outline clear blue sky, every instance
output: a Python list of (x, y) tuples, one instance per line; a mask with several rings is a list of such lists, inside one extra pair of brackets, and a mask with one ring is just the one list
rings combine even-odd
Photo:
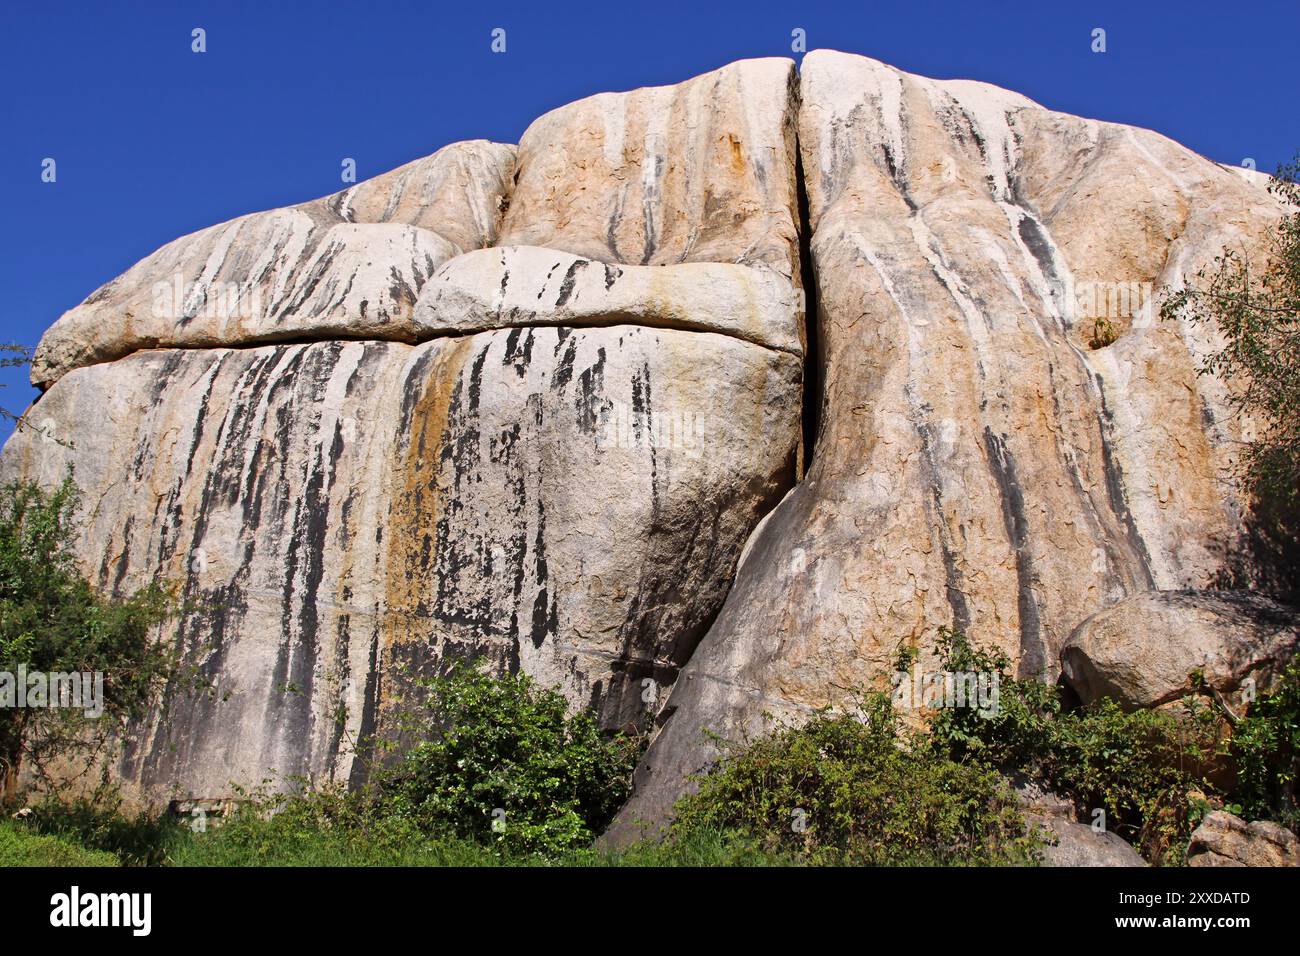
[[(0, 4), (0, 182), (4, 185), (0, 234), (0, 340), (32, 344), (61, 312), (168, 240), (236, 215), (313, 198), (340, 189), (340, 161), (353, 156), (363, 179), (467, 137), (515, 142), (530, 120), (551, 108), (595, 92), (675, 82), (739, 58), (790, 54), (791, 30), (803, 27), (809, 45), (867, 54), (921, 75), (981, 79), (1017, 90), (1053, 109), (1153, 128), (1222, 163), (1252, 158), (1267, 172), (1300, 149), (1300, 110), (1296, 104), (1300, 0), (1245, 3), (1137, 0), (1102, 2), (955, 0), (951, 2), (691, 2), (425, 2), (71, 3), (4, 0)], [(20, 410), (31, 397), (24, 370), (0, 370), (0, 405)], [(57, 183), (41, 183), (41, 162), (48, 156), (57, 160)], [(207, 31), (207, 53), (191, 53), (191, 29)], [(1091, 53), (1091, 30), (1107, 30), (1107, 53)], [(490, 52), (494, 27), (506, 29), (506, 54)]]

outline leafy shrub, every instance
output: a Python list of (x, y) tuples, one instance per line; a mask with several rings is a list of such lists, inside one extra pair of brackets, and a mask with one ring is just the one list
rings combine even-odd
[(935, 715), (931, 729), (934, 742), (954, 760), (978, 760), (1009, 773), (1024, 774), (1071, 798), (1077, 810), (1088, 816), (1098, 807), (1106, 811), (1108, 827), (1137, 844), (1151, 862), (1177, 862), (1198, 819), (1194, 794), (1213, 792), (1205, 773), (1219, 748), (1216, 714), (1188, 699), (1182, 717), (1161, 710), (1124, 712), (1111, 700), (1102, 700), (1087, 709), (1066, 710), (1057, 687), (1036, 680), (1013, 677), (1006, 654), (977, 649), (960, 633), (943, 629), (937, 648), (949, 670), (997, 673), (999, 695), (995, 714), (984, 718), (969, 709), (944, 709)]
[(689, 839), (696, 831), (736, 831), (759, 839), (766, 850), (799, 854), (806, 862), (866, 864), (977, 864), (1027, 862), (1032, 846), (1013, 794), (1001, 776), (978, 762), (958, 763), (937, 752), (923, 734), (904, 730), (887, 696), (875, 693), (864, 698), (860, 715), (819, 714), (802, 726), (782, 728), (728, 754), (700, 782), (699, 791), (679, 801), (670, 839)]
[[(1058, 686), (1014, 677), (1007, 655), (974, 647), (961, 633), (942, 629), (936, 649), (946, 671), (996, 674), (998, 693), (996, 708), (942, 708), (931, 713), (925, 730), (904, 729), (885, 694), (867, 695), (859, 715), (818, 715), (801, 727), (785, 728), (729, 752), (701, 782), (697, 793), (679, 801), (673, 839), (702, 828), (759, 838), (764, 850), (798, 854), (802, 861), (818, 863), (1023, 863), (1034, 852), (1007, 778), (1031, 778), (1070, 798), (1080, 816), (1091, 823), (1093, 810), (1104, 809), (1109, 828), (1134, 842), (1152, 863), (1180, 863), (1190, 834), (1216, 792), (1208, 777), (1224, 754), (1221, 713), (1189, 697), (1178, 714), (1163, 710), (1126, 713), (1107, 699), (1081, 710), (1066, 707)], [(1256, 707), (1257, 723), (1239, 728), (1239, 748), (1259, 763), (1256, 805), (1277, 808), (1279, 800), (1294, 799), (1295, 759), (1300, 710), (1300, 673), (1290, 672), (1290, 681)]]
[(182, 866), (337, 866), (358, 867), (381, 866), (472, 866), (499, 865), (500, 861), (492, 849), (467, 840), (430, 834), (408, 818), (384, 814), (381, 807), (363, 793), (349, 793), (339, 788), (293, 794), (261, 795), (240, 808), (233, 816), (212, 822), (204, 833), (188, 833), (173, 845), (167, 862)]
[(1229, 248), (1214, 260), (1213, 269), (1202, 269), (1180, 289), (1169, 293), (1161, 309), (1162, 317), (1210, 325), (1222, 332), (1224, 346), (1203, 359), (1201, 373), (1220, 375), (1239, 386), (1229, 398), (1238, 409), (1252, 413), (1261, 425), (1259, 438), (1245, 444), (1242, 465), (1247, 488), (1258, 496), (1278, 498), (1294, 506), (1300, 502), (1300, 367), (1293, 359), (1300, 348), (1300, 158), (1279, 168), (1268, 189), (1290, 211), (1271, 229), (1265, 261), (1252, 263), (1245, 254)]
[(202, 833), (187, 834), (173, 845), (167, 862), (181, 866), (337, 866), (341, 867), (410, 866), (498, 867), (505, 866), (652, 867), (677, 866), (769, 866), (795, 863), (795, 857), (767, 852), (755, 841), (735, 834), (698, 830), (688, 839), (640, 843), (617, 851), (584, 847), (560, 853), (544, 854), (429, 832), (407, 818), (386, 815), (379, 804), (337, 789), (289, 795), (263, 796), (243, 806), (239, 812)]
[(54, 761), (91, 766), (127, 721), (144, 713), (154, 694), (175, 672), (171, 653), (151, 638), (152, 628), (169, 613), (170, 595), (164, 586), (155, 584), (122, 599), (98, 593), (77, 573), (70, 548), (79, 496), (70, 476), (51, 492), (29, 482), (0, 487), (0, 671), (16, 674), (20, 667), (49, 674), (103, 672), (103, 715), (98, 719), (87, 719), (81, 709), (66, 707), (0, 707), (0, 770), (3, 774), (3, 796), (11, 800), (16, 794), (19, 771), (26, 764), (40, 781), (48, 782), (47, 765)]
[(1179, 319), (1211, 328), (1221, 345), (1202, 358), (1198, 372), (1223, 379), (1229, 386), (1227, 398), (1237, 412), (1245, 413), (1254, 423), (1238, 446), (1236, 469), (1247, 498), (1241, 536), (1229, 546), (1216, 584), (1264, 591), (1290, 603), (1300, 603), (1300, 364), (1295, 359), (1300, 352), (1300, 156), (1278, 169), (1268, 188), (1287, 211), (1269, 230), (1267, 251), (1255, 260), (1244, 250), (1225, 248), (1212, 265), (1185, 279), (1183, 288), (1167, 291), (1161, 310), (1163, 320)]
[(1234, 729), (1230, 748), (1237, 765), (1238, 781), (1232, 809), (1249, 820), (1270, 819), (1294, 830), (1300, 830), (1300, 807), (1297, 803), (1296, 785), (1300, 770), (1300, 658), (1296, 658), (1287, 666), (1271, 691), (1259, 697), (1251, 706), (1248, 714)]
[(559, 693), (538, 687), (526, 674), (495, 678), (462, 665), (447, 677), (425, 682), (430, 692), (428, 714), (421, 719), (425, 740), (407, 752), (398, 766), (379, 775), (376, 795), (385, 815), (401, 817), (427, 832), (495, 843), (513, 852), (563, 852), (589, 843), (609, 822), (630, 793), (631, 775), (640, 753), (639, 741), (624, 736), (604, 737), (590, 713), (567, 714), (567, 701)]

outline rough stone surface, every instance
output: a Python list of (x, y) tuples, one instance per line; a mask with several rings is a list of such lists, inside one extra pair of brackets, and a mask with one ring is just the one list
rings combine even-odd
[(1077, 821), (1072, 803), (1066, 798), (1053, 792), (1037, 781), (1022, 779), (1015, 783), (1015, 790), (1028, 827), (1043, 840), (1036, 853), (1041, 865), (1056, 867), (1085, 866), (1147, 866), (1145, 862), (1133, 847), (1116, 834), (1108, 831), (1098, 832), (1088, 825)]
[(691, 263), (668, 266), (632, 266), (604, 263), (545, 248), (507, 246), (470, 253), (451, 260), (429, 281), (416, 304), (415, 321), (424, 334), (518, 326), (557, 325), (573, 326), (631, 324), (722, 333), (801, 356), (802, 313), (793, 284), (768, 270), (722, 263)]
[(485, 658), (500, 670), (522, 670), (596, 710), (607, 727), (647, 721), (660, 698), (644, 688), (668, 689), (722, 603), (748, 533), (794, 481), (800, 452), (803, 354), (795, 151), (796, 77), (790, 60), (744, 61), (673, 87), (593, 97), (539, 119), (516, 147), (465, 142), (321, 200), (241, 218), (172, 242), (65, 314), (40, 342), (32, 379), (48, 389), (4, 451), (0, 476), (56, 482), (71, 464), (89, 507), (76, 553), (95, 583), (120, 592), (158, 576), (181, 582), (187, 611), (164, 632), (214, 685), (213, 695), (174, 700), (132, 741), (121, 774), (130, 783), (209, 796), (272, 774), (348, 779), (356, 744), (381, 731), (411, 675), (437, 672), (459, 657)]
[(52, 432), (25, 430), (12, 437), (0, 466), (0, 481), (24, 477), (55, 484), (71, 464), (86, 501), (78, 553), (94, 583), (117, 591), (160, 577), (178, 582), (190, 610), (176, 627), (183, 655), (214, 683), (211, 695), (178, 696), (130, 754), (124, 773), (148, 787), (212, 795), (231, 781), (256, 782), (269, 772), (346, 780), (354, 741), (369, 736), (400, 685), (402, 669), (429, 674), (455, 658), (484, 657), (502, 669), (520, 669), (565, 692), (575, 705), (594, 703), (607, 724), (621, 724), (643, 714), (642, 679), (669, 686), (722, 601), (747, 532), (793, 479), (800, 367), (797, 358), (723, 335), (623, 326), (599, 329), (509, 329), (427, 343), (335, 342), (242, 349), (156, 350), (70, 372), (37, 406)]
[(1146, 863), (1133, 847), (1117, 835), (1108, 831), (1098, 832), (1088, 825), (1057, 816), (1026, 814), (1026, 821), (1039, 828), (1045, 844), (1038, 851), (1041, 865), (1051, 867), (1146, 867)]
[(74, 367), (117, 359), (140, 349), (173, 346), (196, 348), (297, 339), (360, 338), (416, 340), (411, 314), (421, 287), (439, 265), (462, 252), (492, 243), (513, 168), (514, 147), (480, 141), (457, 144), (333, 196), (296, 206), (248, 215), (172, 241), (103, 287), (61, 317), (41, 340), (32, 364), (32, 384), (47, 386)]
[(1244, 680), (1251, 678), (1260, 694), (1300, 649), (1300, 615), (1256, 594), (1206, 591), (1142, 592), (1084, 620), (1070, 637), (1061, 653), (1062, 677), (1085, 705), (1106, 695), (1127, 709), (1155, 707), (1178, 699), (1192, 691), (1189, 675), (1199, 670), (1209, 686), (1235, 704)]
[[(1195, 371), (1208, 345), (1206, 331), (1161, 321), (1142, 291), (1176, 283), (1229, 244), (1253, 249), (1282, 211), (1258, 186), (1153, 133), (1056, 114), (1014, 93), (967, 81), (936, 81), (905, 74), (863, 57), (818, 50), (801, 65), (800, 141), (808, 202), (822, 378), (820, 426), (809, 474), (754, 533), (724, 608), (675, 687), (666, 724), (638, 769), (636, 793), (615, 827), (614, 837), (668, 814), (688, 775), (708, 765), (716, 752), (706, 731), (734, 739), (762, 731), (764, 711), (790, 717), (845, 700), (850, 690), (880, 682), (900, 645), (921, 646), (923, 668), (939, 626), (961, 627), (977, 642), (1009, 652), (1022, 674), (1055, 678), (1060, 648), (1082, 619), (1138, 591), (1206, 586), (1241, 521), (1227, 458), (1243, 423), (1229, 413), (1222, 384)], [(1094, 318), (1109, 312), (1117, 339), (1090, 349)]]
[(793, 280), (798, 276), (798, 219), (796, 165), (797, 74), (791, 59), (773, 58), (740, 61), (680, 84), (588, 97), (543, 115), (526, 130), (519, 145), (519, 174), (502, 227), (499, 243), (550, 247), (592, 259), (620, 264), (667, 265), (683, 262), (732, 262), (769, 267)]
[(494, 245), (515, 170), (515, 146), (481, 140), (452, 143), (434, 153), (318, 201), (338, 215), (344, 221), (354, 223), (399, 223), (433, 231), (463, 252)]
[(1289, 830), (1271, 821), (1257, 821), (1249, 823), (1225, 811), (1215, 811), (1207, 816), (1192, 834), (1187, 855), (1187, 865), (1195, 867), (1259, 867), (1300, 866), (1300, 840)]

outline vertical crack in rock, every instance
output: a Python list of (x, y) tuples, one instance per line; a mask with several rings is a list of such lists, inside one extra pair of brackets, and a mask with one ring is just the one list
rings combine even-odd
[(800, 482), (811, 469), (821, 422), (822, 407), (824, 402), (823, 388), (825, 377), (819, 330), (818, 294), (817, 277), (811, 250), (811, 230), (807, 192), (800, 145), (797, 136), (795, 146), (798, 224), (798, 253), (804, 305), (804, 359), (801, 397), (802, 407), (802, 468), (796, 479)]

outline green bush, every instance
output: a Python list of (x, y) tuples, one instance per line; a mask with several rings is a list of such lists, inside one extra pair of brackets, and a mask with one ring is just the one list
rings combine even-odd
[(494, 678), (463, 665), (447, 677), (428, 681), (429, 710), (418, 722), (417, 731), (426, 739), (407, 752), (398, 766), (380, 774), (376, 783), (377, 799), (385, 816), (396, 816), (428, 832), (493, 843), (512, 852), (561, 853), (588, 844), (602, 831), (626, 799), (640, 748), (639, 740), (622, 736), (604, 737), (590, 713), (568, 714), (564, 696), (539, 687), (525, 674)]
[(1300, 658), (1294, 658), (1285, 669), (1275, 686), (1251, 705), (1248, 715), (1234, 728), (1230, 750), (1236, 762), (1238, 777), (1232, 810), (1249, 820), (1270, 819), (1295, 831), (1300, 829), (1300, 808), (1297, 803), (1296, 785), (1300, 770)]
[(500, 861), (492, 849), (464, 839), (431, 835), (409, 819), (384, 814), (377, 804), (361, 795), (334, 788), (321, 791), (267, 796), (251, 801), (230, 817), (211, 821), (205, 833), (188, 833), (172, 845), (167, 861), (176, 866), (269, 867), (314, 866), (345, 867), (396, 866), (475, 866), (498, 865)]
[(617, 851), (583, 847), (560, 853), (542, 854), (430, 832), (406, 818), (385, 815), (379, 805), (337, 790), (261, 798), (245, 806), (234, 817), (215, 823), (204, 833), (188, 834), (173, 844), (168, 860), (171, 865), (208, 867), (287, 866), (367, 867), (372, 866), (421, 866), (487, 867), (508, 866), (649, 867), (678, 866), (773, 866), (797, 862), (793, 856), (766, 852), (756, 841), (735, 834), (698, 830), (685, 839), (640, 843)]
[(1242, 536), (1228, 551), (1217, 579), (1222, 586), (1267, 591), (1290, 603), (1300, 603), (1300, 364), (1295, 360), (1300, 351), (1300, 156), (1279, 168), (1267, 187), (1286, 212), (1268, 231), (1268, 247), (1254, 258), (1245, 249), (1225, 248), (1212, 265), (1184, 278), (1183, 287), (1166, 291), (1161, 317), (1205, 326), (1219, 345), (1202, 358), (1197, 371), (1220, 379), (1230, 386), (1225, 395), (1233, 410), (1249, 417), (1253, 423), (1233, 446), (1237, 449), (1235, 468), (1246, 496)]
[(978, 762), (958, 763), (937, 752), (924, 734), (904, 729), (885, 694), (867, 695), (858, 715), (819, 714), (802, 726), (782, 728), (728, 754), (701, 780), (698, 792), (679, 801), (670, 839), (687, 840), (697, 831), (735, 831), (758, 839), (766, 850), (798, 854), (803, 861), (818, 864), (985, 864), (1029, 862), (1033, 845), (1006, 780)]
[(92, 766), (115, 740), (126, 722), (143, 714), (162, 685), (176, 674), (171, 652), (152, 638), (153, 627), (168, 614), (171, 601), (167, 588), (154, 584), (126, 597), (107, 596), (95, 590), (77, 573), (71, 549), (79, 496), (70, 476), (52, 492), (28, 482), (0, 486), (0, 671), (16, 674), (21, 667), (48, 674), (102, 672), (102, 716), (89, 720), (82, 709), (67, 707), (0, 707), (0, 770), (4, 802), (15, 799), (20, 769), (27, 768), (41, 783), (49, 783), (47, 764)]
[(1220, 376), (1238, 386), (1229, 395), (1230, 403), (1258, 419), (1259, 436), (1243, 444), (1242, 475), (1248, 490), (1258, 496), (1279, 498), (1292, 505), (1300, 505), (1300, 367), (1294, 359), (1300, 344), (1300, 157), (1279, 168), (1268, 189), (1288, 211), (1269, 231), (1269, 247), (1260, 261), (1252, 261), (1245, 253), (1227, 247), (1212, 266), (1186, 278), (1183, 287), (1168, 293), (1161, 309), (1162, 319), (1181, 319), (1218, 328), (1223, 346), (1203, 359), (1199, 372)]
[(997, 673), (999, 694), (996, 712), (986, 718), (969, 709), (941, 709), (930, 725), (934, 743), (955, 761), (976, 760), (1006, 772), (1028, 776), (1071, 798), (1077, 810), (1091, 821), (1092, 810), (1105, 809), (1108, 828), (1136, 844), (1152, 862), (1179, 862), (1191, 831), (1199, 821), (1195, 795), (1214, 791), (1205, 774), (1219, 748), (1217, 715), (1189, 698), (1180, 717), (1164, 711), (1123, 712), (1113, 701), (1103, 700), (1086, 709), (1067, 710), (1057, 687), (1036, 680), (1013, 677), (1007, 655), (975, 648), (959, 633), (942, 629), (937, 649), (948, 670)]
[(0, 867), (115, 867), (119, 865), (118, 859), (110, 853), (88, 849), (64, 838), (39, 833), (22, 823), (0, 822)]
[[(859, 715), (820, 714), (799, 728), (784, 728), (729, 752), (700, 783), (699, 791), (679, 802), (672, 837), (679, 838), (701, 827), (757, 838), (764, 850), (792, 853), (812, 863), (1011, 863), (1027, 861), (1034, 851), (1007, 780), (1028, 777), (1071, 799), (1079, 817), (1091, 823), (1095, 809), (1104, 809), (1108, 828), (1136, 844), (1151, 863), (1180, 864), (1191, 832), (1217, 793), (1209, 778), (1224, 756), (1222, 712), (1189, 697), (1178, 714), (1162, 710), (1126, 713), (1108, 699), (1082, 710), (1066, 707), (1057, 686), (1013, 676), (1007, 655), (975, 648), (959, 633), (943, 629), (936, 650), (945, 671), (996, 674), (998, 694), (996, 708), (942, 708), (931, 712), (925, 730), (904, 729), (885, 694), (868, 695)], [(1293, 670), (1275, 692), (1262, 700), (1238, 730), (1235, 747), (1252, 810), (1285, 819), (1279, 806), (1293, 806), (1300, 707), (1300, 673)]]

